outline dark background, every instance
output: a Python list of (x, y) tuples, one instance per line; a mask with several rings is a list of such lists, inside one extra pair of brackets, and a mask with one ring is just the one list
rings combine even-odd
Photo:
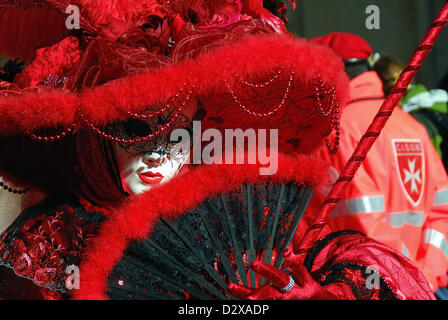
[[(371, 45), (374, 51), (392, 56), (406, 64), (426, 32), (431, 23), (437, 15), (445, 0), (297, 0), (297, 8), (295, 12), (289, 12), (287, 16), (290, 21), (288, 27), (289, 31), (299, 36), (308, 38), (323, 35), (334, 31), (355, 33), (366, 39)], [(435, 47), (426, 60), (423, 67), (416, 77), (416, 81), (420, 82), (431, 88), (436, 88), (442, 78), (448, 71), (448, 30), (445, 29)], [(380, 10), (380, 30), (368, 30), (365, 23), (368, 16), (365, 12), (368, 5), (376, 5)]]

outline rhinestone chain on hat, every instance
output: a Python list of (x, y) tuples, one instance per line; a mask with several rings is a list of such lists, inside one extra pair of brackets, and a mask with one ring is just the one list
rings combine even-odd
[(74, 130), (75, 129), (75, 125), (73, 124), (72, 126), (66, 129), (60, 133), (55, 135), (49, 136), (43, 136), (37, 135), (29, 131), (28, 131), (25, 133), (29, 136), (34, 140), (42, 142), (53, 142), (58, 141), (66, 137), (66, 136), (71, 134)]
[(238, 80), (244, 84), (245, 85), (254, 88), (263, 88), (268, 86), (276, 80), (278, 79), (282, 71), (283, 70), (279, 70), (275, 76), (274, 74), (274, 77), (267, 81), (261, 84), (257, 84), (251, 83), (247, 81), (240, 78)]
[[(336, 91), (334, 86), (328, 88), (323, 81), (320, 76), (318, 72), (314, 72), (313, 81), (315, 95), (314, 100), (315, 104), (315, 108), (325, 117), (330, 117), (329, 129), (325, 140), (326, 145), (331, 154), (336, 154), (339, 148), (340, 138), (340, 108), (336, 98)], [(330, 102), (327, 109), (324, 108), (322, 101), (324, 97), (329, 97)], [(336, 136), (334, 140), (334, 145), (332, 146), (330, 142), (329, 135), (334, 131)]]
[[(135, 113), (128, 111), (127, 114), (132, 117), (139, 119), (150, 119), (154, 117), (164, 113), (166, 110), (170, 109), (171, 105), (174, 101), (174, 100), (178, 98), (183, 91), (186, 86), (186, 83), (184, 83), (183, 87), (170, 99), (169, 103), (160, 110), (155, 111), (151, 114), (141, 114)], [(189, 94), (191, 95), (192, 92), (190, 90)]]
[[(287, 87), (286, 87), (284, 95), (279, 105), (272, 110), (268, 112), (262, 113), (258, 113), (249, 109), (249, 108), (241, 103), (233, 90), (230, 85), (226, 81), (226, 86), (234, 101), (239, 107), (247, 113), (255, 117), (267, 117), (271, 116), (280, 110), (284, 106), (289, 95), (294, 77), (294, 71), (291, 71)], [(244, 81), (240, 79), (245, 85), (250, 86), (256, 88), (263, 88), (273, 83), (274, 80), (278, 79), (281, 71), (279, 71), (273, 78), (262, 84), (255, 84)]]
[[(132, 139), (126, 139), (113, 136), (100, 129), (92, 124), (89, 120), (85, 118), (84, 114), (80, 111), (80, 116), (90, 129), (100, 136), (108, 140), (124, 144), (131, 145), (139, 143), (146, 142), (153, 139), (157, 137), (161, 134), (170, 129), (174, 125), (180, 114), (190, 99), (191, 99), (192, 91), (191, 89), (186, 96), (185, 100), (183, 102), (178, 108), (168, 123), (164, 124), (159, 130), (144, 137), (140, 137)], [(155, 115), (151, 115), (147, 117), (151, 117)], [(139, 118), (141, 116), (136, 114)]]

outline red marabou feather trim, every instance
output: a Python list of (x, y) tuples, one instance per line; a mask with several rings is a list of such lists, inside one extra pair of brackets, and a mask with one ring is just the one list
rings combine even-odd
[[(269, 36), (249, 36), (237, 42), (217, 48), (194, 60), (190, 60), (151, 72), (113, 81), (93, 89), (83, 91), (78, 95), (65, 92), (55, 89), (39, 93), (28, 93), (24, 91), (20, 96), (0, 97), (0, 135), (12, 135), (28, 130), (32, 131), (42, 128), (59, 126), (70, 127), (78, 118), (77, 110), (80, 106), (86, 115), (96, 126), (127, 118), (126, 111), (141, 112), (150, 105), (166, 101), (177, 93), (185, 82), (193, 86), (193, 96), (211, 96), (215, 93), (227, 91), (223, 84), (225, 80), (232, 82), (236, 76), (245, 79), (262, 79), (272, 77), (282, 66), (286, 72), (295, 71), (295, 80), (292, 86), (300, 90), (293, 90), (289, 97), (293, 100), (303, 98), (303, 90), (311, 90), (314, 71), (318, 71), (322, 80), (336, 87), (336, 94), (341, 107), (346, 100), (348, 88), (348, 80), (343, 70), (343, 63), (327, 48), (311, 44), (304, 40), (282, 35), (271, 35)], [(314, 122), (329, 121), (320, 114)], [(78, 129), (83, 126), (79, 123)]]
[(98, 236), (89, 243), (84, 255), (84, 261), (80, 268), (80, 289), (73, 292), (73, 299), (107, 299), (106, 292), (107, 278), (131, 241), (144, 239), (150, 234), (155, 223), (161, 216), (172, 220), (211, 196), (237, 189), (244, 183), (261, 183), (267, 181), (287, 182), (292, 180), (315, 187), (323, 183), (327, 176), (328, 168), (326, 164), (317, 159), (306, 156), (292, 156), (280, 155), (278, 173), (273, 176), (259, 176), (259, 165), (215, 165), (198, 167), (149, 192), (130, 199), (101, 226)]
[(55, 92), (55, 90), (47, 90), (38, 92), (27, 92), (18, 96), (10, 97), (0, 97), (0, 118), (3, 119), (0, 123), (0, 135), (13, 135), (42, 128), (52, 128), (58, 125), (67, 127), (74, 123), (77, 119), (76, 110), (79, 100), (76, 95), (71, 93)]

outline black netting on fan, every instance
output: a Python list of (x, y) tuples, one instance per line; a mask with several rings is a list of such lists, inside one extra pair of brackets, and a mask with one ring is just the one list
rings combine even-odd
[(161, 220), (155, 227), (149, 238), (143, 241), (133, 243), (127, 250), (108, 278), (108, 294), (111, 299), (229, 299), (233, 298), (226, 292), (227, 283), (233, 282), (255, 287), (264, 283), (264, 279), (256, 279), (254, 273), (248, 269), (253, 260), (262, 260), (280, 268), (283, 262), (282, 250), (288, 246), (312, 195), (312, 189), (295, 183), (281, 184), (267, 183), (254, 185), (245, 185), (239, 190), (213, 196), (173, 221)]

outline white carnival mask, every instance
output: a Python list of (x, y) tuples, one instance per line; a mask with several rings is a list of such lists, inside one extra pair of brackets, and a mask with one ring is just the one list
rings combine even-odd
[(114, 148), (121, 180), (124, 191), (132, 195), (140, 194), (149, 190), (156, 186), (167, 182), (177, 175), (182, 168), (188, 158), (187, 154), (180, 153), (175, 155), (168, 154), (162, 150), (153, 151), (149, 151), (139, 154), (132, 154), (118, 144), (114, 144)]

